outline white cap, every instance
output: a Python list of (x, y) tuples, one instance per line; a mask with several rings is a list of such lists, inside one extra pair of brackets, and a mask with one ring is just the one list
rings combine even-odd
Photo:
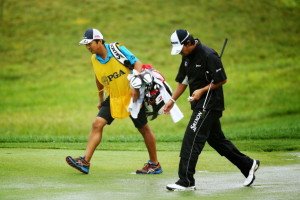
[(190, 35), (188, 31), (180, 29), (178, 30), (177, 30), (172, 34), (170, 38), (172, 46), (171, 55), (176, 55), (180, 53), (181, 52), (184, 45), (183, 44), (184, 42), (189, 36)]
[(94, 40), (99, 39), (104, 39), (104, 38), (100, 31), (96, 29), (90, 29), (86, 30), (86, 31), (83, 36), (83, 38), (79, 43), (79, 45), (84, 45), (88, 44)]

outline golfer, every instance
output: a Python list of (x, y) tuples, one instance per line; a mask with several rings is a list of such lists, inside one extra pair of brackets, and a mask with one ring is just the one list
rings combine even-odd
[[(122, 64), (112, 53), (109, 44), (106, 44), (103, 36), (99, 30), (95, 29), (88, 29), (84, 34), (82, 39), (79, 44), (81, 45), (85, 45), (88, 51), (92, 54), (91, 59), (96, 79), (96, 83), (99, 93), (99, 102), (98, 107), (99, 111), (97, 116), (92, 124), (92, 127), (84, 156), (73, 158), (71, 156), (65, 157), (68, 164), (81, 172), (87, 174), (89, 173), (90, 162), (94, 152), (98, 145), (100, 144), (104, 127), (111, 124), (115, 118), (124, 118), (129, 117), (129, 113), (127, 110), (130, 100), (136, 101), (139, 96), (139, 90), (132, 88), (127, 77), (130, 72), (131, 74), (131, 69), (134, 69), (140, 73), (142, 64), (125, 46), (119, 46), (119, 49), (130, 63)], [(136, 119), (135, 119), (130, 116), (135, 126), (142, 135), (149, 154), (149, 161), (145, 164), (143, 168), (136, 171), (137, 174), (159, 174), (163, 172), (157, 157), (155, 137), (147, 122), (145, 107), (142, 107)], [(104, 90), (107, 97), (104, 96)]]
[(190, 95), (188, 99), (190, 102), (192, 113), (191, 117), (186, 129), (182, 143), (178, 173), (180, 179), (174, 184), (170, 184), (165, 187), (169, 190), (177, 191), (186, 190), (195, 190), (195, 181), (194, 177), (196, 165), (200, 154), (206, 142), (216, 150), (221, 156), (225, 156), (229, 161), (239, 168), (242, 173), (246, 178), (243, 184), (245, 186), (250, 186), (253, 182), (255, 178), (254, 172), (258, 169), (260, 162), (249, 157), (240, 152), (225, 136), (221, 128), (220, 118), (224, 109), (224, 101), (222, 85), (226, 83), (227, 78), (220, 58), (214, 50), (202, 44), (198, 39), (194, 39), (187, 30), (180, 29), (175, 31), (170, 37), (172, 46), (171, 55), (181, 54), (182, 58), (178, 73), (175, 79), (178, 83), (177, 87), (172, 96), (171, 100), (167, 102), (164, 108), (164, 112), (169, 112), (173, 106), (175, 101), (180, 97), (188, 86)]

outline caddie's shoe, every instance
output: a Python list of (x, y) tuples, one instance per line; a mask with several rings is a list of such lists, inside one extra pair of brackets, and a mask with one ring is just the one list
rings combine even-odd
[(161, 167), (160, 163), (154, 164), (156, 163), (154, 163), (149, 160), (147, 163), (146, 162), (144, 166), (141, 170), (137, 170), (136, 173), (137, 174), (161, 174), (163, 171)]
[(66, 162), (71, 166), (83, 173), (86, 174), (90, 173), (89, 172), (90, 163), (85, 160), (84, 157), (74, 158), (70, 157), (72, 156), (67, 156), (66, 158)]
[(251, 169), (250, 168), (248, 176), (245, 180), (243, 184), (243, 186), (247, 187), (249, 186), (254, 182), (255, 178), (255, 173), (259, 167), (260, 163), (260, 161), (258, 160), (253, 160), (253, 163)]
[(171, 191), (191, 191), (196, 190), (196, 187), (195, 186), (191, 186), (187, 187), (180, 185), (177, 183), (173, 184), (169, 184), (166, 186), (166, 190), (167, 189)]

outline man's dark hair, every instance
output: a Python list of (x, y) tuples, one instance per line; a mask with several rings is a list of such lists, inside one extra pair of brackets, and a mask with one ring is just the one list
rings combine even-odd
[(181, 44), (186, 45), (189, 43), (192, 45), (196, 44), (195, 43), (195, 40), (193, 36), (194, 35), (189, 35), (187, 39)]
[[(99, 39), (93, 40), (96, 42), (97, 43), (101, 40)], [(106, 43), (105, 42), (104, 38), (103, 40), (102, 38), (102, 44)]]

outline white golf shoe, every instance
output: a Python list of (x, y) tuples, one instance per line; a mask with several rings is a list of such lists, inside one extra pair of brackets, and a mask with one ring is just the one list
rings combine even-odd
[(179, 185), (175, 183), (176, 184), (169, 184), (165, 187), (169, 190), (172, 191), (191, 191), (196, 190), (196, 187), (194, 186), (186, 187)]
[(255, 173), (259, 167), (260, 163), (260, 161), (258, 160), (253, 160), (253, 163), (251, 169), (249, 170), (249, 174), (247, 178), (245, 180), (243, 184), (243, 186), (247, 187), (251, 185), (254, 182), (255, 178)]

